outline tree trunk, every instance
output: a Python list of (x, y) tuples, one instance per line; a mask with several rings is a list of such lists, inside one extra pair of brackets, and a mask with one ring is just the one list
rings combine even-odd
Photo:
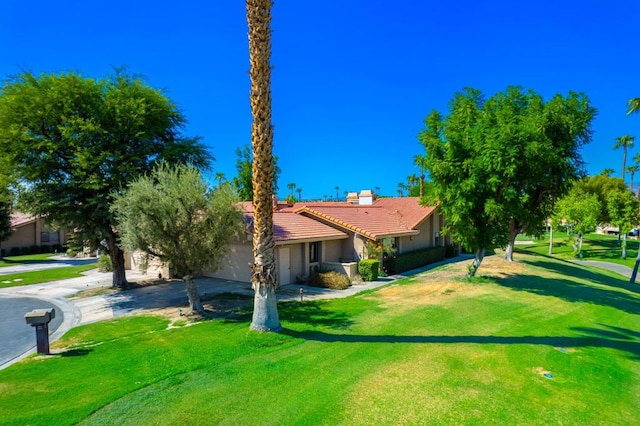
[(630, 278), (630, 283), (633, 284), (637, 281), (636, 280), (638, 269), (640, 265), (640, 244), (639, 242), (638, 254), (636, 258), (636, 259), (634, 267), (632, 274)]
[(270, 84), (271, 66), (270, 62), (271, 48), (271, 0), (246, 0), (247, 19), (249, 30), (249, 42), (251, 87), (250, 98), (252, 118), (252, 177), (254, 210), (253, 253), (254, 259), (251, 277), (252, 286), (255, 292), (253, 317), (250, 329), (261, 331), (280, 331), (282, 327), (279, 322), (276, 297), (277, 279), (273, 234), (273, 179), (274, 174), (273, 153), (273, 127), (271, 123), (271, 95)]
[(117, 239), (115, 233), (110, 232), (106, 239), (107, 247), (113, 270), (112, 275), (112, 287), (126, 289), (129, 284), (126, 279), (124, 253), (117, 244)]
[(581, 232), (579, 236), (579, 240), (578, 253), (579, 257), (582, 257), (582, 252), (583, 240), (583, 236)]
[(623, 236), (622, 249), (622, 259), (626, 259), (627, 238), (627, 235), (626, 232)]
[(515, 221), (511, 220), (509, 224), (509, 236), (508, 243), (505, 250), (505, 260), (512, 262), (513, 260), (513, 255), (515, 244), (515, 240), (518, 234), (522, 232), (526, 229), (526, 226), (522, 227), (517, 225)]
[(550, 237), (548, 254), (551, 255), (553, 254), (553, 227), (554, 226), (550, 225)]
[(486, 250), (485, 248), (481, 248), (476, 251), (476, 254), (474, 260), (471, 265), (469, 265), (467, 276), (468, 278), (474, 277), (484, 258)]
[(187, 292), (191, 314), (195, 314), (204, 315), (205, 311), (203, 306), (195, 283), (192, 275), (186, 275), (182, 277), (185, 284)]

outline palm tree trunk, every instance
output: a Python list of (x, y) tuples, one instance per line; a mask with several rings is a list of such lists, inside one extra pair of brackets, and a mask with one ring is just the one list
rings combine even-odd
[(271, 98), (270, 83), (271, 67), (270, 63), (271, 47), (271, 18), (272, 0), (246, 0), (247, 17), (249, 32), (250, 73), (251, 83), (250, 99), (252, 116), (252, 148), (253, 154), (252, 173), (254, 212), (253, 251), (254, 261), (251, 274), (252, 287), (255, 292), (253, 317), (250, 329), (261, 331), (278, 331), (282, 328), (279, 321), (276, 296), (277, 280), (273, 233), (273, 178), (274, 174), (273, 153), (273, 127), (271, 123)]

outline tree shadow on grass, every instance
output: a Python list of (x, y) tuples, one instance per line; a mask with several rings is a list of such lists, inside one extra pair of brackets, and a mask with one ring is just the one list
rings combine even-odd
[(544, 260), (545, 256), (538, 255), (539, 258), (534, 260), (522, 259), (521, 263), (539, 267), (563, 275), (573, 277), (580, 278), (593, 283), (606, 286), (623, 289), (635, 293), (640, 293), (640, 286), (630, 283), (624, 278), (619, 278), (598, 272), (592, 270), (590, 266), (580, 264), (567, 261), (552, 261)]
[(582, 334), (578, 336), (473, 336), (469, 335), (449, 336), (426, 336), (414, 335), (410, 336), (394, 335), (365, 335), (335, 334), (318, 331), (297, 331), (285, 329), (283, 333), (292, 337), (315, 341), (330, 343), (338, 342), (349, 343), (405, 344), (477, 344), (512, 345), (516, 344), (531, 345), (542, 345), (557, 348), (584, 348), (588, 347), (605, 348), (611, 348), (625, 352), (634, 360), (640, 360), (640, 340), (635, 331), (625, 329), (617, 327), (610, 327), (617, 331), (613, 332), (604, 329), (588, 328), (579, 328), (571, 329)]
[(574, 302), (594, 304), (604, 306), (612, 307), (631, 314), (640, 314), (640, 297), (615, 289), (611, 290), (577, 283), (568, 279), (554, 278), (545, 278), (534, 275), (519, 274), (506, 277), (492, 277), (492, 281), (504, 287), (519, 291), (524, 291), (540, 295), (556, 297), (569, 302)]
[(294, 302), (279, 303), (279, 314), (281, 318), (294, 323), (303, 324), (310, 326), (317, 326), (328, 327), (334, 329), (342, 329), (350, 327), (354, 322), (348, 313), (339, 311), (326, 309), (328, 301), (322, 300), (314, 300), (316, 301)]
[(77, 349), (71, 349), (55, 354), (56, 355), (63, 357), (72, 357), (85, 356), (92, 352), (93, 350), (94, 349), (86, 348), (79, 348)]

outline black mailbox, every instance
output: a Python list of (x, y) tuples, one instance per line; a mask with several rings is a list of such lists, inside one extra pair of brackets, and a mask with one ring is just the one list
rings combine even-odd
[(55, 316), (55, 311), (54, 307), (49, 309), (40, 309), (34, 310), (25, 314), (25, 319), (27, 324), (33, 326), (36, 330), (37, 352), (43, 354), (50, 354), (49, 345), (49, 339), (48, 324)]

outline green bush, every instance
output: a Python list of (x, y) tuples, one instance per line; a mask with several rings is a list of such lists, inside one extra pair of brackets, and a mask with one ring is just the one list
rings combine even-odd
[(101, 272), (112, 272), (113, 270), (112, 264), (109, 256), (107, 255), (102, 255), (98, 260), (97, 265), (98, 271)]
[(16, 256), (20, 255), (20, 248), (18, 247), (12, 247), (10, 251), (10, 256)]
[(384, 268), (388, 274), (395, 274), (400, 273), (427, 265), (433, 263), (444, 260), (446, 252), (446, 247), (435, 247), (431, 248), (423, 249), (401, 254), (386, 259), (384, 263)]
[(377, 281), (378, 277), (380, 262), (376, 259), (362, 259), (358, 264), (358, 271), (360, 275), (364, 281)]
[(341, 290), (345, 289), (351, 285), (351, 282), (348, 276), (340, 273), (336, 271), (325, 271), (323, 272), (314, 272), (309, 276), (308, 284), (312, 286), (326, 288)]

